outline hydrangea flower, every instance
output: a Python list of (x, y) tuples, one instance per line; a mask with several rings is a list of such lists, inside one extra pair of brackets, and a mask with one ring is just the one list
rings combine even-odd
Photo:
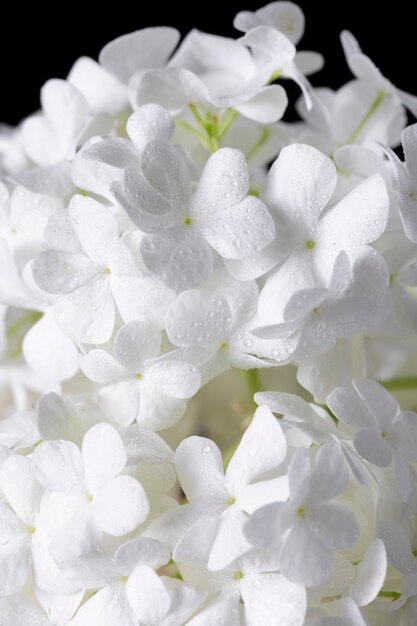
[[(174, 27), (151, 27), (122, 35), (102, 48), (98, 61), (85, 57), (76, 60), (67, 78), (47, 80), (41, 91), (41, 109), (14, 129), (0, 126), (0, 624), (38, 626), (386, 626), (415, 624), (417, 612), (417, 418), (413, 393), (417, 387), (417, 240), (415, 203), (416, 123), (407, 127), (407, 112), (417, 115), (417, 97), (402, 91), (384, 77), (347, 30), (340, 37), (354, 79), (334, 91), (331, 86), (316, 88), (306, 79), (324, 63), (319, 53), (297, 50), (305, 28), (304, 12), (294, 3), (278, 0), (252, 11), (240, 11), (233, 22), (239, 33), (233, 38), (192, 30), (182, 40)], [(300, 117), (295, 123), (281, 120), (289, 101), (281, 79), (295, 81), (303, 93), (294, 106)], [(402, 137), (404, 162), (394, 153)]]

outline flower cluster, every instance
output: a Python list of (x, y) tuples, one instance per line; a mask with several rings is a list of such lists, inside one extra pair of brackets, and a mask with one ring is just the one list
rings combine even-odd
[[(417, 386), (417, 124), (407, 127), (407, 112), (417, 115), (417, 98), (402, 91), (384, 77), (348, 31), (340, 39), (353, 79), (337, 91), (313, 87), (307, 77), (322, 68), (322, 55), (295, 49), (304, 32), (304, 16), (296, 4), (281, 1), (236, 15), (234, 26), (242, 34), (233, 40), (192, 30), (181, 42), (175, 28), (147, 28), (115, 39), (102, 50), (98, 60), (78, 58), (66, 80), (50, 79), (41, 90), (41, 109), (13, 129), (0, 129), (0, 389), (2, 405), (0, 428), (0, 623), (7, 626), (379, 626), (417, 623), (417, 416), (407, 390)], [(300, 90), (297, 123), (282, 121), (288, 102), (283, 79), (295, 81)], [(393, 151), (402, 142), (405, 162)]]

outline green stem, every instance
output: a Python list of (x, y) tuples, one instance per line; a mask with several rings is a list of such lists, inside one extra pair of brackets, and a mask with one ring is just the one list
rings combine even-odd
[(246, 154), (246, 160), (249, 161), (258, 151), (265, 143), (269, 137), (271, 132), (269, 128), (265, 128), (263, 129), (262, 129), (261, 133), (256, 143), (249, 150)]
[(207, 131), (206, 125), (202, 117), (201, 116), (197, 106), (193, 103), (190, 103), (188, 106), (194, 117), (198, 125), (206, 135)]
[(380, 383), (385, 389), (390, 390), (401, 390), (412, 389), (417, 387), (417, 377), (400, 377), (396, 378), (386, 381), (380, 381)]
[(347, 138), (346, 144), (351, 144), (355, 142), (363, 128), (382, 103), (386, 95), (384, 91), (380, 90), (377, 94), (369, 109), (352, 132), (348, 139)]
[(254, 369), (249, 370), (239, 370), (243, 378), (249, 398), (249, 403), (251, 411), (256, 411), (257, 405), (254, 399), (254, 394), (262, 390), (262, 386), (260, 381), (259, 374), (258, 370)]
[(238, 112), (233, 109), (229, 109), (220, 124), (218, 128), (218, 135), (219, 139), (221, 139), (230, 127), (238, 115), (239, 115)]
[(401, 593), (394, 591), (381, 591), (378, 593), (378, 597), (382, 598), (386, 598), (390, 599), (395, 600), (399, 599), (401, 597)]
[(9, 326), (7, 330), (6, 335), (8, 339), (12, 338), (16, 333), (30, 325), (31, 326), (37, 322), (41, 318), (43, 314), (37, 311), (30, 311), (24, 315), (23, 315), (16, 320)]
[(186, 122), (176, 117), (175, 122), (180, 128), (181, 128), (185, 130), (194, 136), (200, 141), (204, 143), (205, 147), (207, 147), (207, 141), (205, 136), (201, 134), (201, 133)]
[(326, 404), (324, 404), (316, 403), (316, 404), (325, 410), (329, 415), (332, 419), (335, 424), (337, 425), (339, 424), (339, 420), (336, 416), (330, 409)]

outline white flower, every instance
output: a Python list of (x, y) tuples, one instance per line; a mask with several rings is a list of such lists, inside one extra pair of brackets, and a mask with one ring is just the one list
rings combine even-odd
[(185, 581), (193, 582), (198, 587), (209, 589), (211, 597), (206, 607), (189, 622), (190, 626), (203, 626), (207, 624), (224, 624), (240, 626), (242, 612), (244, 616), (244, 623), (253, 626), (268, 624), (275, 626), (286, 624), (293, 626), (301, 626), (304, 622), (306, 606), (306, 594), (304, 588), (287, 580), (278, 570), (276, 555), (272, 552), (252, 550), (243, 556), (235, 560), (228, 566), (214, 573), (207, 570), (207, 558), (216, 533), (217, 520), (213, 517), (205, 517), (196, 524), (199, 530), (198, 534), (186, 533), (178, 545), (174, 555)]
[(193, 366), (176, 357), (175, 352), (170, 355), (163, 355), (159, 358), (161, 343), (161, 332), (148, 322), (137, 321), (128, 323), (119, 330), (114, 341), (114, 357), (104, 350), (95, 349), (80, 358), (81, 367), (86, 376), (102, 385), (99, 394), (100, 404), (116, 421), (125, 426), (136, 419), (141, 426), (156, 430), (170, 426), (178, 420), (186, 409), (185, 399), (190, 397), (198, 391), (201, 379), (199, 371)]
[(42, 113), (33, 115), (25, 120), (22, 127), (22, 133), (24, 145), (28, 157), (41, 166), (48, 166), (73, 157), (78, 147), (89, 137), (99, 134), (106, 134), (111, 130), (113, 122), (111, 118), (103, 114), (91, 115), (87, 102), (84, 97), (76, 88), (66, 81), (58, 79), (53, 79), (46, 82), (41, 91), (41, 97)]
[(303, 35), (304, 31), (305, 19), (302, 11), (299, 6), (291, 2), (281, 1), (272, 2), (253, 12), (249, 11), (242, 11), (237, 14), (234, 20), (234, 26), (239, 30), (245, 32), (257, 26), (263, 25), (273, 27), (283, 33), (296, 45)]
[(401, 218), (406, 236), (413, 242), (417, 242), (417, 186), (416, 182), (417, 170), (417, 124), (406, 127), (401, 136), (405, 159), (405, 163), (401, 162), (395, 153), (387, 149), (387, 154), (389, 158), (393, 173), (393, 181), (394, 189), (396, 194)]
[(392, 97), (402, 102), (415, 116), (417, 112), (417, 98), (397, 88), (387, 79), (382, 74), (369, 57), (363, 53), (355, 37), (350, 32), (345, 30), (341, 34), (341, 40), (346, 59), (350, 69), (355, 76), (366, 82), (374, 88), (377, 97), (383, 98), (388, 97)]
[(108, 584), (100, 590), (80, 608), (71, 622), (71, 626), (89, 626), (94, 623), (103, 626), (136, 626), (138, 623), (151, 626), (174, 626), (183, 622), (202, 602), (204, 595), (181, 583), (166, 577), (159, 577), (155, 571), (167, 563), (170, 557), (169, 551), (160, 543), (154, 539), (139, 537), (123, 544), (117, 549), (114, 559), (114, 570)]
[(266, 321), (279, 322), (285, 302), (291, 294), (300, 289), (323, 285), (329, 280), (335, 259), (342, 249), (348, 253), (378, 239), (384, 231), (387, 222), (389, 200), (383, 179), (378, 175), (372, 176), (357, 186), (335, 205), (325, 208), (331, 199), (337, 180), (336, 170), (332, 161), (312, 147), (300, 144), (294, 144), (283, 149), (269, 171), (262, 193), (263, 200), (273, 215), (276, 227), (276, 238), (268, 247), (247, 260), (226, 259), (226, 264), (232, 275), (244, 281), (261, 275), (281, 263), (268, 278), (260, 296), (259, 315)]
[(290, 496), (289, 501), (269, 504), (253, 514), (245, 526), (246, 537), (253, 545), (279, 547), (279, 570), (293, 582), (313, 587), (323, 582), (330, 573), (333, 565), (333, 550), (350, 548), (359, 536), (359, 526), (354, 516), (345, 504), (333, 501), (346, 487), (348, 480), (344, 459), (338, 445), (327, 444), (319, 450), (311, 467), (307, 449), (301, 448), (294, 455), (290, 464), (288, 473)]
[[(288, 492), (285, 478), (277, 477), (276, 471), (286, 455), (286, 443), (280, 426), (266, 407), (261, 407), (256, 412), (253, 420), (243, 437), (225, 472), (220, 451), (212, 441), (206, 438), (194, 436), (185, 439), (176, 450), (175, 462), (178, 478), (189, 502), (185, 507), (176, 508), (155, 522), (147, 532), (157, 537), (171, 536), (170, 543), (174, 544), (187, 531), (187, 544), (193, 536), (196, 543), (200, 535), (199, 522), (200, 517), (213, 517), (216, 521), (216, 530), (212, 538), (212, 546), (207, 556), (209, 569), (219, 570), (228, 565), (237, 557), (251, 548), (243, 533), (243, 526), (248, 514), (264, 504), (279, 498), (285, 499)], [(275, 470), (274, 477), (269, 480), (261, 479)]]
[(49, 293), (60, 294), (55, 303), (55, 314), (58, 324), (69, 336), (86, 343), (104, 343), (111, 337), (115, 321), (115, 302), (124, 321), (152, 316), (154, 323), (163, 325), (162, 319), (168, 304), (173, 296), (172, 292), (154, 279), (143, 276), (126, 245), (120, 240), (116, 221), (109, 210), (95, 200), (77, 195), (72, 198), (68, 211), (68, 218), (64, 213), (50, 219), (46, 235), (52, 249), (47, 250), (34, 260), (32, 268), (34, 278), (39, 287)]
[(142, 239), (141, 246), (142, 258), (149, 271), (178, 291), (199, 286), (210, 277), (213, 269), (213, 249), (225, 259), (239, 259), (250, 257), (267, 246), (276, 237), (273, 221), (264, 204), (253, 196), (247, 196), (249, 185), (247, 168), (243, 154), (236, 150), (225, 148), (219, 150), (208, 160), (194, 194), (190, 197), (190, 173), (184, 158), (175, 147), (157, 140), (148, 143), (141, 154), (141, 170), (128, 168), (125, 173), (123, 186), (114, 185), (113, 190), (118, 201), (138, 228), (149, 234)]
[(131, 78), (151, 68), (163, 67), (178, 43), (179, 34), (176, 29), (167, 27), (155, 27), (142, 29), (119, 37), (107, 44), (102, 50), (99, 57), (99, 63), (87, 57), (81, 57), (73, 66), (67, 80), (78, 89), (84, 96), (91, 110), (98, 112), (105, 111), (111, 114), (120, 113), (128, 108), (128, 84)]
[(281, 358), (289, 357), (297, 362), (313, 359), (334, 347), (337, 340), (362, 333), (377, 322), (382, 300), (388, 285), (388, 270), (383, 259), (372, 249), (364, 248), (352, 264), (343, 250), (336, 258), (328, 286), (324, 288), (303, 289), (292, 294), (285, 306), (282, 323), (253, 330), (255, 335), (265, 339), (273, 339), (282, 338), (283, 346)]
[(78, 592), (65, 594), (48, 594), (40, 590), (35, 588), (33, 598), (29, 598), (23, 593), (0, 599), (0, 615), (4, 624), (23, 624), (26, 626), (68, 626), (72, 617), (81, 601), (84, 595), (84, 589)]
[(0, 481), (4, 499), (0, 504), (0, 596), (9, 596), (23, 588), (31, 570), (36, 585), (42, 589), (51, 593), (66, 593), (76, 591), (79, 587), (72, 585), (65, 580), (52, 560), (48, 550), (50, 539), (45, 531), (44, 521), (40, 514), (41, 500), (44, 491), (35, 479), (33, 466), (31, 459), (18, 455), (12, 455), (1, 464)]
[(131, 102), (134, 109), (143, 104), (154, 102), (163, 106), (174, 116), (184, 113), (191, 122), (202, 119), (199, 125), (200, 131), (209, 121), (207, 114), (217, 115), (221, 125), (216, 129), (221, 137), (222, 111), (230, 107), (250, 119), (264, 124), (276, 122), (282, 117), (288, 102), (285, 91), (280, 85), (267, 85), (275, 69), (288, 67), (295, 55), (295, 47), (281, 32), (261, 26), (269, 32), (268, 43), (264, 43), (264, 48), (268, 54), (256, 56), (249, 51), (247, 46), (253, 49), (261, 45), (260, 37), (256, 34), (246, 36), (237, 41), (228, 38), (211, 35), (194, 30), (186, 37), (166, 68), (146, 72), (131, 84)]
[(253, 353), (261, 352), (265, 345), (274, 347), (273, 342), (262, 341), (250, 335), (250, 323), (256, 309), (258, 294), (257, 284), (253, 281), (238, 282), (227, 276), (225, 272), (215, 272), (211, 283), (215, 289), (196, 289), (183, 291), (169, 307), (166, 317), (166, 332), (171, 342), (180, 348), (179, 352), (196, 364), (202, 373), (203, 381), (206, 382), (231, 366), (246, 369), (269, 366), (272, 362), (262, 360)]
[(127, 459), (126, 452), (120, 436), (110, 424), (99, 424), (92, 427), (83, 438), (81, 453), (77, 446), (69, 441), (56, 440), (43, 442), (34, 450), (33, 459), (36, 476), (40, 483), (51, 492), (59, 492), (52, 500), (64, 510), (65, 514), (60, 527), (56, 528), (50, 551), (58, 563), (71, 563), (84, 553), (86, 543), (91, 543), (97, 547), (100, 543), (103, 532), (117, 537), (129, 533), (145, 520), (149, 511), (148, 500), (140, 483), (129, 475), (119, 475), (125, 466)]
[(374, 381), (363, 379), (352, 380), (354, 389), (346, 388), (339, 388), (334, 390), (327, 399), (327, 404), (338, 418), (357, 429), (353, 441), (356, 450), (362, 458), (382, 468), (387, 467), (394, 461), (395, 471), (400, 494), (403, 500), (407, 501), (410, 495), (412, 477), (406, 460), (417, 461), (417, 415), (410, 411), (401, 412), (397, 403), (388, 391)]

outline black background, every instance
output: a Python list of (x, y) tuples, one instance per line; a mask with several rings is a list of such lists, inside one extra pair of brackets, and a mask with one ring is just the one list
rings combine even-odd
[[(192, 27), (227, 36), (240, 36), (232, 27), (233, 18), (237, 11), (245, 9), (254, 10), (264, 5), (262, 1), (223, 2), (218, 0), (191, 0), (186, 7), (177, 1), (167, 5), (156, 0), (142, 5), (136, 2), (109, 2), (110, 9), (98, 4), (78, 5), (69, 1), (55, 4), (55, 8), (47, 11), (40, 4), (30, 12), (19, 3), (11, 4), (10, 0), (3, 12), (0, 40), (0, 71), (1, 83), (0, 106), (0, 121), (13, 124), (39, 107), (39, 89), (48, 78), (66, 76), (76, 58), (85, 55), (96, 58), (101, 48), (110, 40), (124, 33), (148, 26), (163, 25), (175, 26), (185, 35)], [(324, 54), (326, 61), (325, 69), (311, 78), (314, 85), (339, 87), (350, 78), (339, 43), (339, 33), (344, 28), (351, 30), (358, 38), (363, 49), (396, 85), (413, 93), (417, 93), (416, 28), (404, 2), (387, 3), (388, 11), (383, 11), (377, 3), (349, 0), (326, 2), (303, 0), (299, 3), (306, 16), (306, 33), (297, 48), (315, 50)]]

